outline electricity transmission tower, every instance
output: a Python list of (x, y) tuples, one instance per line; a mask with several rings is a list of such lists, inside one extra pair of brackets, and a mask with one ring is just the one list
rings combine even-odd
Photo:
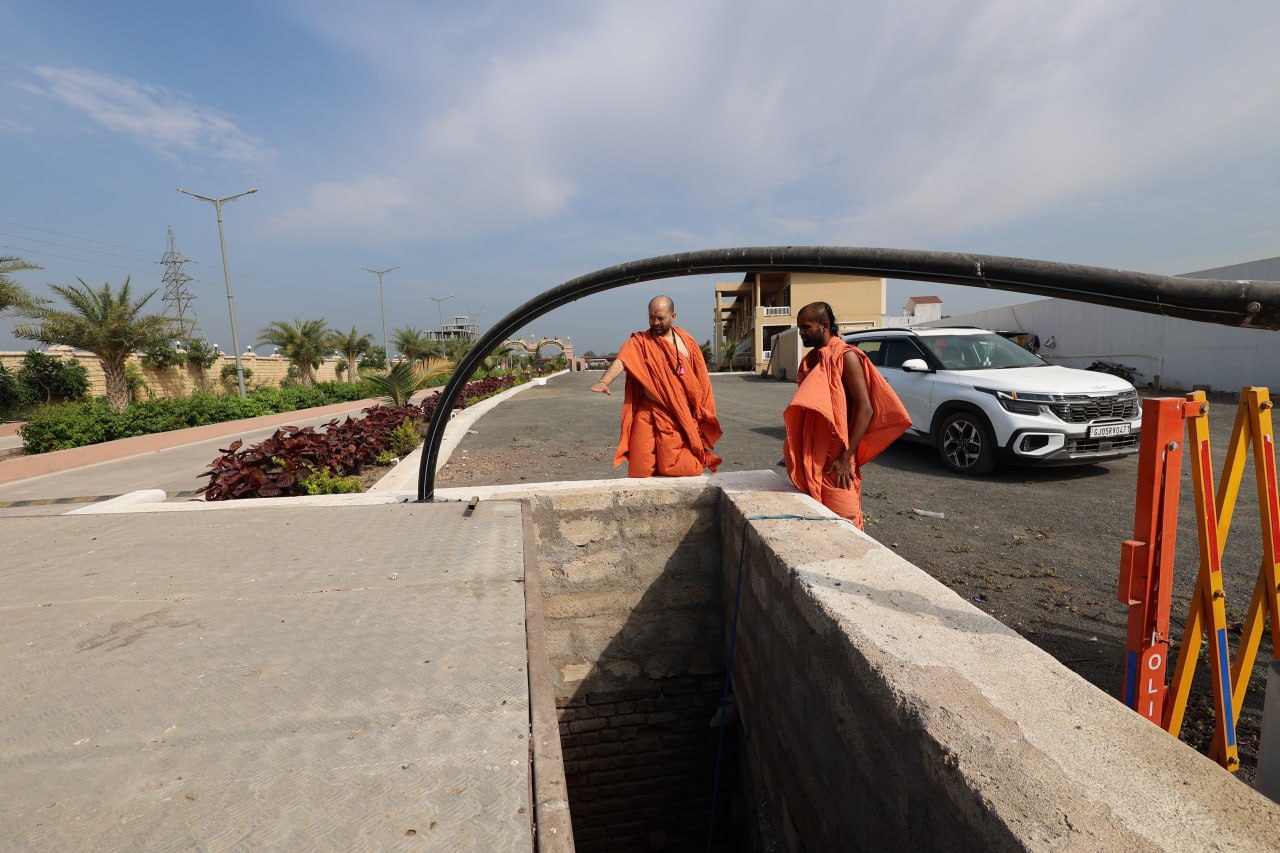
[(172, 226), (169, 226), (166, 251), (159, 263), (166, 268), (162, 278), (164, 289), (162, 300), (164, 306), (163, 315), (175, 320), (182, 337), (189, 337), (197, 325), (197, 320), (195, 310), (192, 304), (196, 297), (187, 289), (186, 284), (195, 279), (183, 271), (183, 264), (190, 262), (177, 251)]

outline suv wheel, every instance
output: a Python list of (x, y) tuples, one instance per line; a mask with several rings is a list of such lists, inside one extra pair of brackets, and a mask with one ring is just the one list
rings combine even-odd
[(945, 419), (938, 434), (937, 447), (942, 463), (951, 471), (968, 475), (983, 475), (991, 472), (996, 466), (994, 439), (990, 429), (982, 416), (966, 411), (961, 411), (951, 415)]

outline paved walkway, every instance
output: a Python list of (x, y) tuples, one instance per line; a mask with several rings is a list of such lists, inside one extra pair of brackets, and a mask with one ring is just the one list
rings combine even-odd
[[(72, 505), (91, 503), (141, 489), (158, 489), (166, 492), (171, 500), (190, 500), (207, 479), (199, 476), (230, 442), (238, 438), (249, 444), (263, 440), (283, 425), (320, 426), (335, 418), (359, 417), (362, 410), (380, 401), (369, 399), (334, 405), (143, 436), (85, 447), (0, 461), (0, 516), (18, 514), (52, 514), (66, 511)], [(432, 389), (421, 396), (439, 392)]]
[[(519, 504), (510, 502), (416, 504), (378, 495), (339, 495), (278, 501), (170, 502), (159, 512), (65, 516), (66, 505), (0, 511), (5, 557), (0, 563), (0, 659), (6, 660), (0, 703), (0, 850), (277, 849), (529, 850), (534, 819), (529, 734), (531, 723), (525, 624), (525, 531)], [(116, 458), (9, 482), (0, 494), (117, 493), (159, 485), (157, 470), (192, 478), (225, 443), (303, 421), (293, 412), (247, 433), (245, 421), (217, 426), (219, 436), (160, 450), (116, 441), (97, 451)], [(491, 401), (453, 418), (463, 430)], [(194, 433), (147, 438), (172, 445)], [(305, 412), (320, 423), (343, 412)]]
[(470, 513), (464, 504), (305, 507), (5, 519), (0, 630), (0, 791), (0, 850), (349, 849), (530, 850), (531, 821), (522, 521), (514, 502), (485, 502)]

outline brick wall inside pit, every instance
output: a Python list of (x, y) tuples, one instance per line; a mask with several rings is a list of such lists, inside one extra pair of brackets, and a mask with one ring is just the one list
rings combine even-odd
[(569, 788), (575, 839), (578, 850), (679, 850), (701, 841), (706, 830), (715, 759), (715, 731), (707, 726), (720, 700), (721, 678), (688, 677), (666, 679), (647, 689), (586, 695), (585, 699), (569, 697), (557, 700), (566, 777)]
[(717, 489), (653, 488), (545, 494), (533, 497), (543, 589), (547, 642), (556, 696), (577, 850), (680, 850), (704, 844), (713, 778), (716, 730), (708, 726), (719, 702), (723, 661), (723, 624)]

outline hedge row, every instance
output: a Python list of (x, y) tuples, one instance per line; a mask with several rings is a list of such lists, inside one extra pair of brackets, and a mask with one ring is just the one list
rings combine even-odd
[(365, 383), (328, 382), (307, 386), (295, 386), (255, 390), (245, 400), (233, 395), (197, 393), (185, 398), (157, 399), (131, 405), (122, 411), (114, 411), (102, 401), (86, 401), (39, 408), (19, 431), (27, 453), (40, 453), (77, 447), (124, 438), (364, 399), (377, 396), (377, 392)]

